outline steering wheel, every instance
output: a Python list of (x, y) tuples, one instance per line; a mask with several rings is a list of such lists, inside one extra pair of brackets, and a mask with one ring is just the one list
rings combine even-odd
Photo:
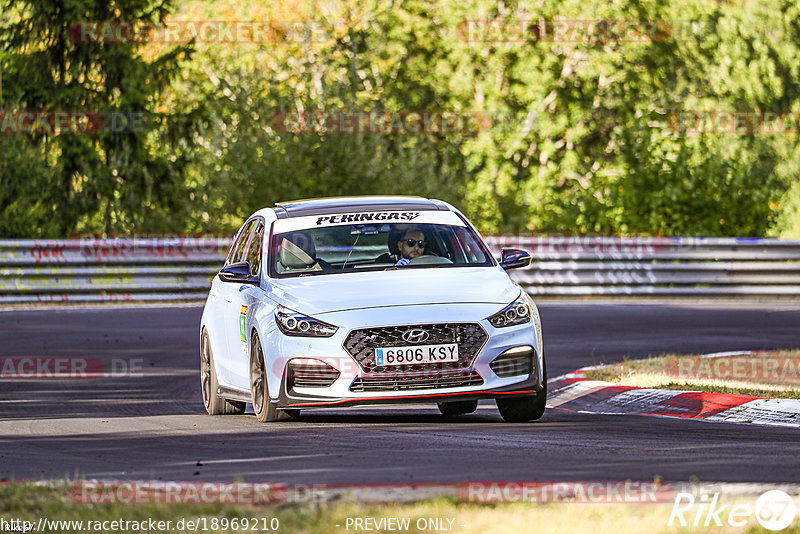
[(438, 264), (452, 264), (453, 262), (449, 259), (444, 257), (432, 255), (422, 255), (417, 257), (410, 260), (408, 265), (415, 265)]

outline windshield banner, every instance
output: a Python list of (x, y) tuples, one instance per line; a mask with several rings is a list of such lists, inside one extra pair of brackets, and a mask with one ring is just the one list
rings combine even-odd
[(464, 221), (453, 212), (448, 211), (360, 211), (347, 213), (327, 214), (280, 219), (274, 223), (273, 232), (277, 234), (293, 231), (333, 226), (360, 224), (381, 224), (385, 223), (414, 225), (419, 224), (436, 224), (458, 226), (465, 226)]

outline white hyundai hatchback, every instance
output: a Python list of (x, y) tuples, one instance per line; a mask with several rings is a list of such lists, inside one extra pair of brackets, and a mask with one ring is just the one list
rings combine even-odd
[(545, 411), (547, 378), (539, 314), (533, 301), (505, 272), (510, 269), (530, 265), (531, 257), (522, 250), (505, 249), (498, 264), (471, 223), (455, 207), (438, 200), (408, 197), (351, 197), (286, 202), (254, 213), (237, 232), (224, 266), (213, 280), (201, 321), (201, 379), (203, 400), (209, 415), (242, 413), (249, 401), (259, 421), (276, 421), (309, 409), (393, 403), (435, 403), (445, 416), (475, 412), (479, 399), (495, 399), (502, 417), (509, 422), (539, 419)]

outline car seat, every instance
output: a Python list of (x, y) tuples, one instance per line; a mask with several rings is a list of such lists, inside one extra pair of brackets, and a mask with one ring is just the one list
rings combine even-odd
[(376, 257), (375, 263), (394, 263), (399, 259), (400, 253), (397, 243), (405, 232), (395, 231), (390, 231), (388, 235), (387, 242), (389, 253), (384, 253), (377, 258)]
[(300, 231), (295, 231), (283, 235), (280, 247), (278, 259), (281, 265), (286, 271), (297, 270), (305, 270), (320, 271), (329, 266), (328, 263), (321, 260), (316, 257), (316, 248), (313, 240), (308, 232)]

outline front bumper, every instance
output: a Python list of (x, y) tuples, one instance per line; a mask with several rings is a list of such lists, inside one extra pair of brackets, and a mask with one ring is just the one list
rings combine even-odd
[(421, 390), (417, 392), (405, 392), (393, 395), (376, 395), (365, 397), (334, 398), (323, 396), (306, 394), (295, 391), (289, 392), (282, 386), (280, 398), (273, 400), (279, 409), (304, 409), (388, 404), (433, 403), (488, 399), (493, 399), (501, 397), (518, 397), (533, 396), (545, 389), (537, 377), (530, 376), (522, 382), (507, 386), (490, 389), (479, 389), (467, 391), (461, 391), (435, 390), (431, 392), (422, 392), (432, 390)]
[[(268, 366), (273, 372), (270, 382), (270, 391), (279, 394), (270, 400), (280, 409), (306, 409), (343, 406), (411, 403), (432, 403), (517, 396), (533, 396), (542, 391), (542, 357), (533, 349), (534, 363), (531, 373), (507, 377), (498, 376), (490, 366), (493, 360), (507, 350), (524, 345), (538, 347), (534, 323), (498, 329), (484, 319), (499, 309), (497, 305), (469, 304), (465, 305), (440, 305), (417, 307), (413, 309), (382, 308), (368, 312), (353, 311), (330, 314), (320, 319), (342, 326), (332, 338), (290, 338), (278, 333), (271, 337), (276, 344), (267, 354), (277, 355)], [(478, 324), (487, 337), (467, 360), (460, 362), (456, 369), (444, 370), (439, 374), (430, 370), (413, 370), (382, 373), (348, 351), (348, 338), (355, 330), (373, 327), (394, 329), (399, 325), (411, 327), (420, 325), (443, 324), (442, 317), (447, 317), (447, 324)], [(293, 359), (314, 359), (322, 361), (339, 371), (339, 375), (328, 387), (291, 387), (295, 383), (288, 378), (287, 364)], [(369, 380), (392, 381), (392, 374), (401, 385), (384, 390), (371, 390), (357, 385)], [(449, 382), (444, 379), (456, 372), (474, 378), (459, 384), (458, 380)], [(419, 375), (427, 374), (429, 380), (420, 380), (411, 387), (402, 383), (414, 374)]]

